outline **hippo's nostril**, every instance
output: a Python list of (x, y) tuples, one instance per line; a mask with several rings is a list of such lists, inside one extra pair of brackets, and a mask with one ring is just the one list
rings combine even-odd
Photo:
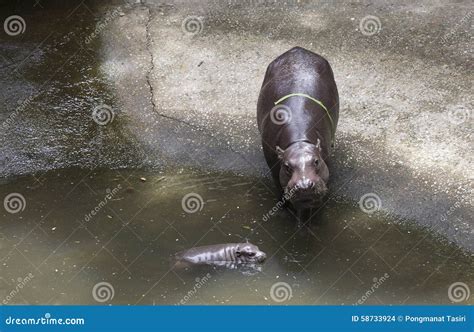
[(298, 191), (299, 190), (305, 191), (314, 189), (315, 185), (316, 184), (312, 181), (308, 179), (304, 179), (298, 183), (295, 187)]

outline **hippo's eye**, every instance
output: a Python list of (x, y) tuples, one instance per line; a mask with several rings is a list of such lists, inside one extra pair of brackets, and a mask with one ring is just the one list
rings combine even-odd
[(236, 251), (236, 256), (239, 257), (241, 256), (241, 252), (240, 251)]
[(315, 159), (314, 164), (316, 165), (314, 166), (319, 166), (320, 162), (319, 163), (319, 159)]

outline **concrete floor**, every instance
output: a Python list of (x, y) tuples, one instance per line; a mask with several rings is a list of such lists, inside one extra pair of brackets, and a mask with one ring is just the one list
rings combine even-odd
[[(28, 30), (21, 37), (1, 36), (2, 106), (1, 122), (15, 118), (0, 134), (0, 175), (6, 177), (65, 167), (160, 168), (171, 164), (263, 176), (267, 171), (261, 151), (255, 116), (257, 98), (266, 67), (277, 56), (297, 44), (325, 56), (332, 65), (340, 95), (341, 110), (334, 154), (332, 191), (356, 202), (366, 193), (376, 193), (381, 199), (383, 210), (400, 218), (413, 220), (473, 251), (474, 226), (472, 204), (472, 82), (472, 7), (469, 1), (358, 1), (215, 1), (160, 1), (126, 5), (121, 2), (97, 7), (85, 2), (74, 11), (57, 12), (57, 20), (46, 20), (38, 8), (27, 14)], [(117, 113), (113, 123), (99, 128), (90, 120), (90, 109), (101, 103), (111, 105)], [(378, 32), (362, 31), (360, 25), (368, 15), (374, 16)], [(197, 23), (198, 31), (187, 31), (183, 25), (188, 18)], [(84, 42), (96, 27), (99, 32), (91, 43)]]

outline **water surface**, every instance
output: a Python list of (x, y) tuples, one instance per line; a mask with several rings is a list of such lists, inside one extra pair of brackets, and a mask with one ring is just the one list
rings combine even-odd
[[(469, 283), (474, 277), (473, 257), (457, 247), (406, 220), (398, 220), (381, 212), (365, 214), (357, 204), (343, 199), (343, 189), (332, 193), (326, 205), (307, 227), (299, 227), (291, 213), (283, 209), (268, 218), (263, 218), (277, 203), (270, 183), (259, 178), (237, 176), (225, 173), (201, 173), (185, 169), (150, 173), (139, 171), (87, 171), (71, 169), (3, 180), (0, 189), (2, 199), (11, 193), (20, 193), (25, 199), (24, 210), (14, 214), (2, 209), (0, 213), (0, 300), (6, 303), (59, 304), (100, 304), (93, 295), (94, 286), (106, 282), (113, 288), (113, 298), (104, 291), (105, 303), (120, 304), (319, 304), (399, 304), (406, 303), (429, 304), (451, 303), (448, 294), (448, 287), (455, 282)], [(205, 267), (186, 270), (173, 270), (169, 258), (175, 252), (195, 246), (247, 240), (257, 245), (269, 256), (259, 271)], [(197, 205), (183, 206), (183, 197), (195, 197)], [(281, 291), (271, 293), (272, 285)]]

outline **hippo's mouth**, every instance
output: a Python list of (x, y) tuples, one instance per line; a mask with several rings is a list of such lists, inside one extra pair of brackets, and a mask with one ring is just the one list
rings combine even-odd
[(245, 258), (247, 259), (242, 262), (246, 263), (255, 263), (259, 264), (264, 262), (266, 259), (266, 254), (263, 252), (258, 252), (253, 255), (253, 256)]
[(291, 202), (295, 205), (308, 206), (308, 207), (317, 205), (317, 204), (321, 202), (321, 199), (317, 199), (316, 196), (306, 196), (304, 197), (298, 197), (291, 200)]
[(320, 206), (326, 194), (326, 192), (322, 193), (317, 193), (313, 191), (309, 191), (305, 192), (297, 192), (289, 198), (289, 202), (296, 207), (307, 208), (311, 208), (315, 207)]
[(262, 252), (261, 251), (258, 255), (257, 253), (256, 261), (259, 263), (263, 263), (266, 259), (266, 254)]

